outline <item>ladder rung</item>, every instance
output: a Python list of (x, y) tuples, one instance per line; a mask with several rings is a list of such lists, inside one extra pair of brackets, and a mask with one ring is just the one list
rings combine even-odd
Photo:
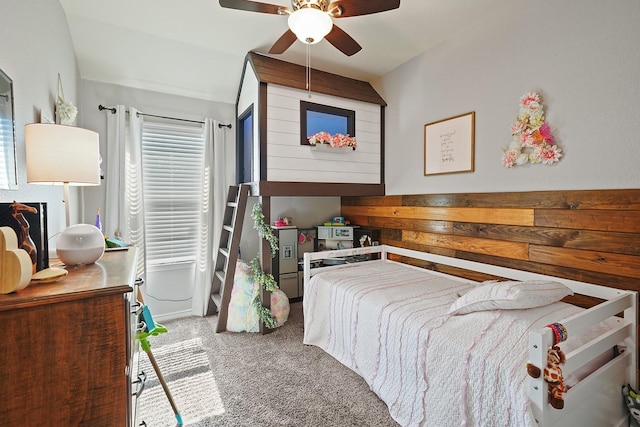
[(228, 307), (230, 300), (239, 252), (240, 241), (247, 200), (249, 193), (249, 187), (245, 185), (231, 186), (227, 197), (221, 233), (215, 267), (211, 293), (211, 299), (218, 309), (218, 316), (216, 328), (216, 332), (221, 332), (225, 330), (228, 316)]
[(225, 271), (221, 270), (216, 270), (214, 274), (220, 280), (221, 284), (224, 284), (225, 276), (226, 276)]
[(211, 299), (219, 310), (220, 307), (221, 305), (222, 298), (221, 294), (217, 293), (211, 295)]

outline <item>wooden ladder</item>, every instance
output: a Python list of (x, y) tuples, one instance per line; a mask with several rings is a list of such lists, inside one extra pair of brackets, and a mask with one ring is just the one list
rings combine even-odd
[(240, 238), (242, 230), (246, 206), (250, 188), (249, 184), (229, 187), (223, 220), (219, 246), (216, 257), (211, 293), (211, 299), (218, 312), (216, 332), (222, 332), (226, 330), (229, 303), (233, 286), (236, 266), (239, 255)]

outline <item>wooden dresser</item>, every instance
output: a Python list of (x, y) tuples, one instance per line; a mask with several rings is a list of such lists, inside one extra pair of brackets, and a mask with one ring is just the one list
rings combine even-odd
[(68, 269), (69, 274), (57, 282), (32, 284), (20, 291), (6, 295), (0, 295), (0, 419), (3, 426), (131, 426), (133, 422), (132, 383), (133, 343), (131, 307), (135, 300), (135, 278), (136, 250), (131, 248), (125, 251), (107, 252), (96, 264)]

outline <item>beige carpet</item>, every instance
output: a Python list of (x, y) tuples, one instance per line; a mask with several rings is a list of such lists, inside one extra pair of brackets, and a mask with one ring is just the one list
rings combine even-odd
[[(216, 316), (203, 318), (193, 317), (163, 323), (170, 330), (167, 334), (150, 338), (153, 353), (173, 396), (185, 425), (201, 427), (224, 426), (398, 426), (388, 414), (387, 408), (360, 377), (318, 348), (303, 345), (302, 303), (292, 303), (288, 322), (268, 335), (249, 333), (215, 333)], [(176, 426), (175, 416), (146, 354), (140, 352), (140, 366), (147, 374), (147, 385), (139, 400), (138, 421), (144, 420), (148, 427), (163, 427)]]

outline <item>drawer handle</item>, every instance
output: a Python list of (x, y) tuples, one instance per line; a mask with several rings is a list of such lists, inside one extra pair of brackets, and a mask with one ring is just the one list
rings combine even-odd
[(139, 427), (146, 427), (147, 425), (145, 421), (141, 421), (138, 426)]
[(134, 384), (138, 384), (138, 386), (137, 390), (132, 393), (133, 396), (140, 397), (140, 396), (144, 390), (146, 382), (147, 377), (145, 372), (141, 371), (138, 376), (136, 380), (131, 383)]

